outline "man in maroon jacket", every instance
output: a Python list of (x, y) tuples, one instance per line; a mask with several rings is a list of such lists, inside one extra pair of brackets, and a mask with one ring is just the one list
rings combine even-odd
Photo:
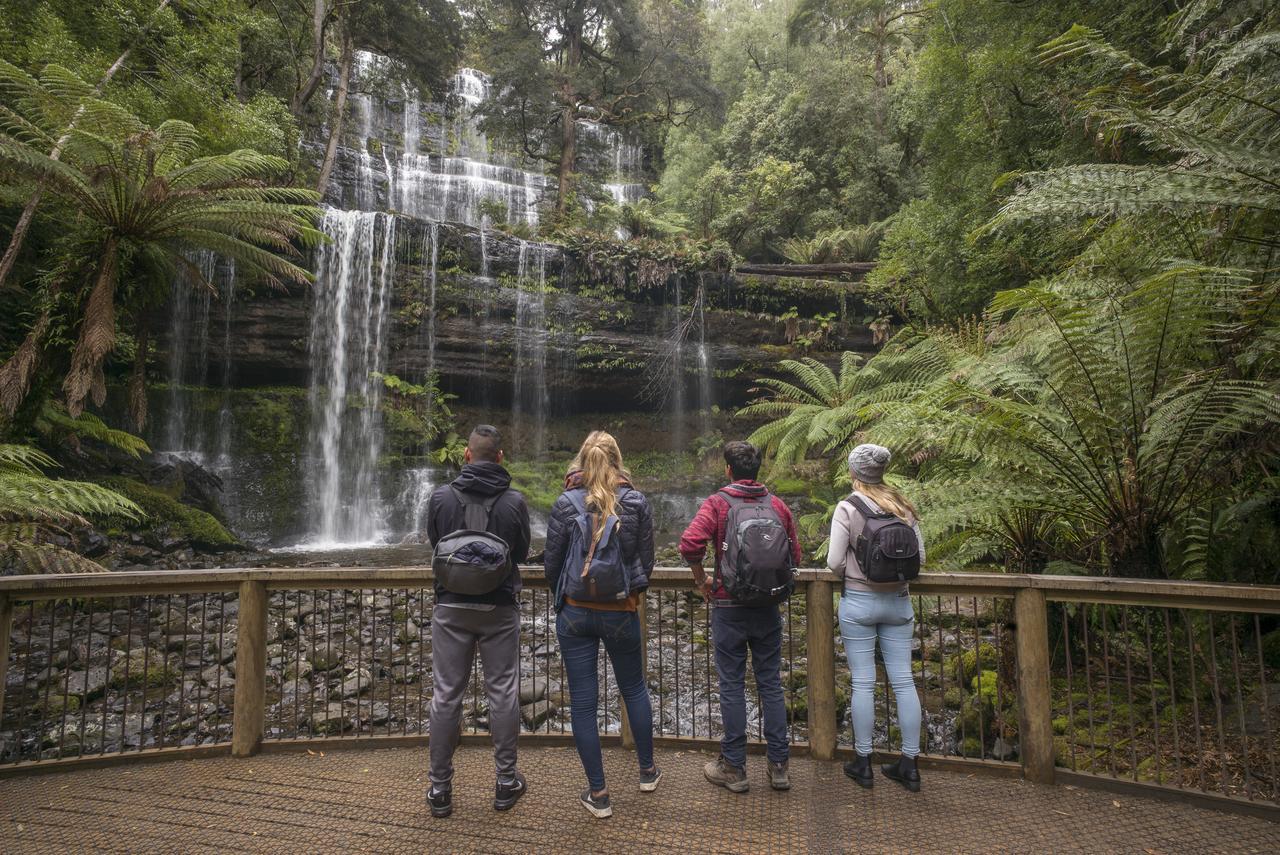
[(711, 623), (724, 732), (720, 757), (706, 766), (703, 772), (710, 782), (742, 794), (750, 789), (745, 772), (746, 744), (745, 674), (747, 657), (750, 652), (762, 710), (767, 748), (769, 782), (774, 789), (789, 790), (787, 720), (780, 675), (782, 640), (782, 618), (778, 606), (746, 607), (733, 601), (721, 583), (719, 571), (709, 576), (702, 567), (708, 542), (714, 545), (715, 568), (720, 568), (726, 541), (726, 525), (730, 507), (726, 494), (750, 503), (770, 501), (789, 537), (793, 560), (798, 567), (802, 557), (792, 515), (786, 504), (755, 480), (761, 465), (761, 454), (751, 443), (736, 441), (725, 444), (726, 475), (732, 482), (705, 500), (682, 536), (679, 549), (692, 571), (695, 583), (712, 608)]

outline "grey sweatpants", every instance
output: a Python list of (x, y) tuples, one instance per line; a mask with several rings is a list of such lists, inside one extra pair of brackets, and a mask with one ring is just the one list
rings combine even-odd
[(434, 684), (430, 713), (430, 782), (443, 785), (451, 782), (454, 771), (452, 760), (460, 737), (461, 705), (469, 683), (475, 651), (479, 648), (489, 709), (489, 719), (498, 777), (509, 779), (516, 771), (517, 741), (520, 728), (519, 689), (519, 610), (512, 606), (477, 607), (468, 605), (437, 604), (433, 611), (431, 635)]

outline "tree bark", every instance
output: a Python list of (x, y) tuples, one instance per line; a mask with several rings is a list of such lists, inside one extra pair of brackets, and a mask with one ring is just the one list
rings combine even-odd
[(342, 50), (339, 62), (339, 77), (332, 117), (330, 121), (330, 133), (317, 184), (317, 192), (324, 195), (335, 160), (343, 129), (354, 50), (353, 41), (343, 27), (342, 38)]
[(301, 119), (303, 111), (318, 87), (323, 77), (323, 67), (325, 52), (325, 36), (328, 18), (328, 0), (313, 0), (312, 38), (313, 56), (313, 63), (307, 79), (294, 94), (291, 105), (291, 111), (297, 118)]
[[(15, 226), (9, 243), (0, 261), (0, 287), (2, 287), (11, 271), (41, 200), (44, 184), (42, 180), (37, 182), (35, 190), (25, 205)], [(133, 50), (132, 46), (125, 50), (107, 70), (93, 91), (93, 97), (99, 96), (130, 56)], [(54, 160), (59, 160), (64, 147), (85, 109), (82, 105), (73, 116), (70, 123), (56, 143), (49, 156)], [(153, 18), (168, 6), (172, 0), (162, 0), (152, 14)]]
[(558, 192), (556, 212), (563, 215), (567, 210), (573, 183), (572, 179), (576, 160), (576, 125), (578, 105), (577, 101), (576, 78), (582, 59), (582, 22), (580, 17), (567, 23), (565, 35), (566, 52), (560, 89), (561, 111), (561, 149), (558, 167)]

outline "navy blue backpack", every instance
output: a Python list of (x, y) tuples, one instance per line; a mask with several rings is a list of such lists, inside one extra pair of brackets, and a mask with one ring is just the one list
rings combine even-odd
[[(571, 522), (569, 545), (561, 571), (559, 590), (560, 596), (584, 602), (613, 603), (624, 600), (631, 594), (630, 575), (625, 564), (618, 532), (619, 520), (615, 513), (607, 518), (599, 541), (592, 545), (596, 515), (587, 508), (585, 502), (586, 490), (574, 489), (566, 493), (577, 512)], [(618, 491), (619, 501), (629, 488), (620, 487)]]

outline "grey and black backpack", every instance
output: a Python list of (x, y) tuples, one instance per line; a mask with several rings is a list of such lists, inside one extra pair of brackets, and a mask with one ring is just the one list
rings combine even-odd
[(729, 506), (722, 551), (723, 557), (719, 571), (721, 583), (732, 600), (746, 606), (764, 606), (777, 604), (787, 599), (794, 589), (795, 572), (790, 537), (767, 492), (759, 501), (752, 501), (721, 491)]
[(511, 573), (510, 548), (504, 539), (487, 531), (493, 507), (502, 493), (479, 500), (450, 485), (450, 489), (464, 510), (464, 527), (440, 539), (435, 545), (432, 566), (436, 578), (444, 589), (452, 593), (466, 595), (480, 595), (489, 593), (499, 588)]
[(919, 541), (913, 527), (894, 514), (874, 509), (862, 496), (855, 492), (846, 499), (864, 519), (864, 528), (852, 546), (860, 568), (868, 580), (875, 583), (894, 583), (911, 581), (918, 577), (920, 569)]

